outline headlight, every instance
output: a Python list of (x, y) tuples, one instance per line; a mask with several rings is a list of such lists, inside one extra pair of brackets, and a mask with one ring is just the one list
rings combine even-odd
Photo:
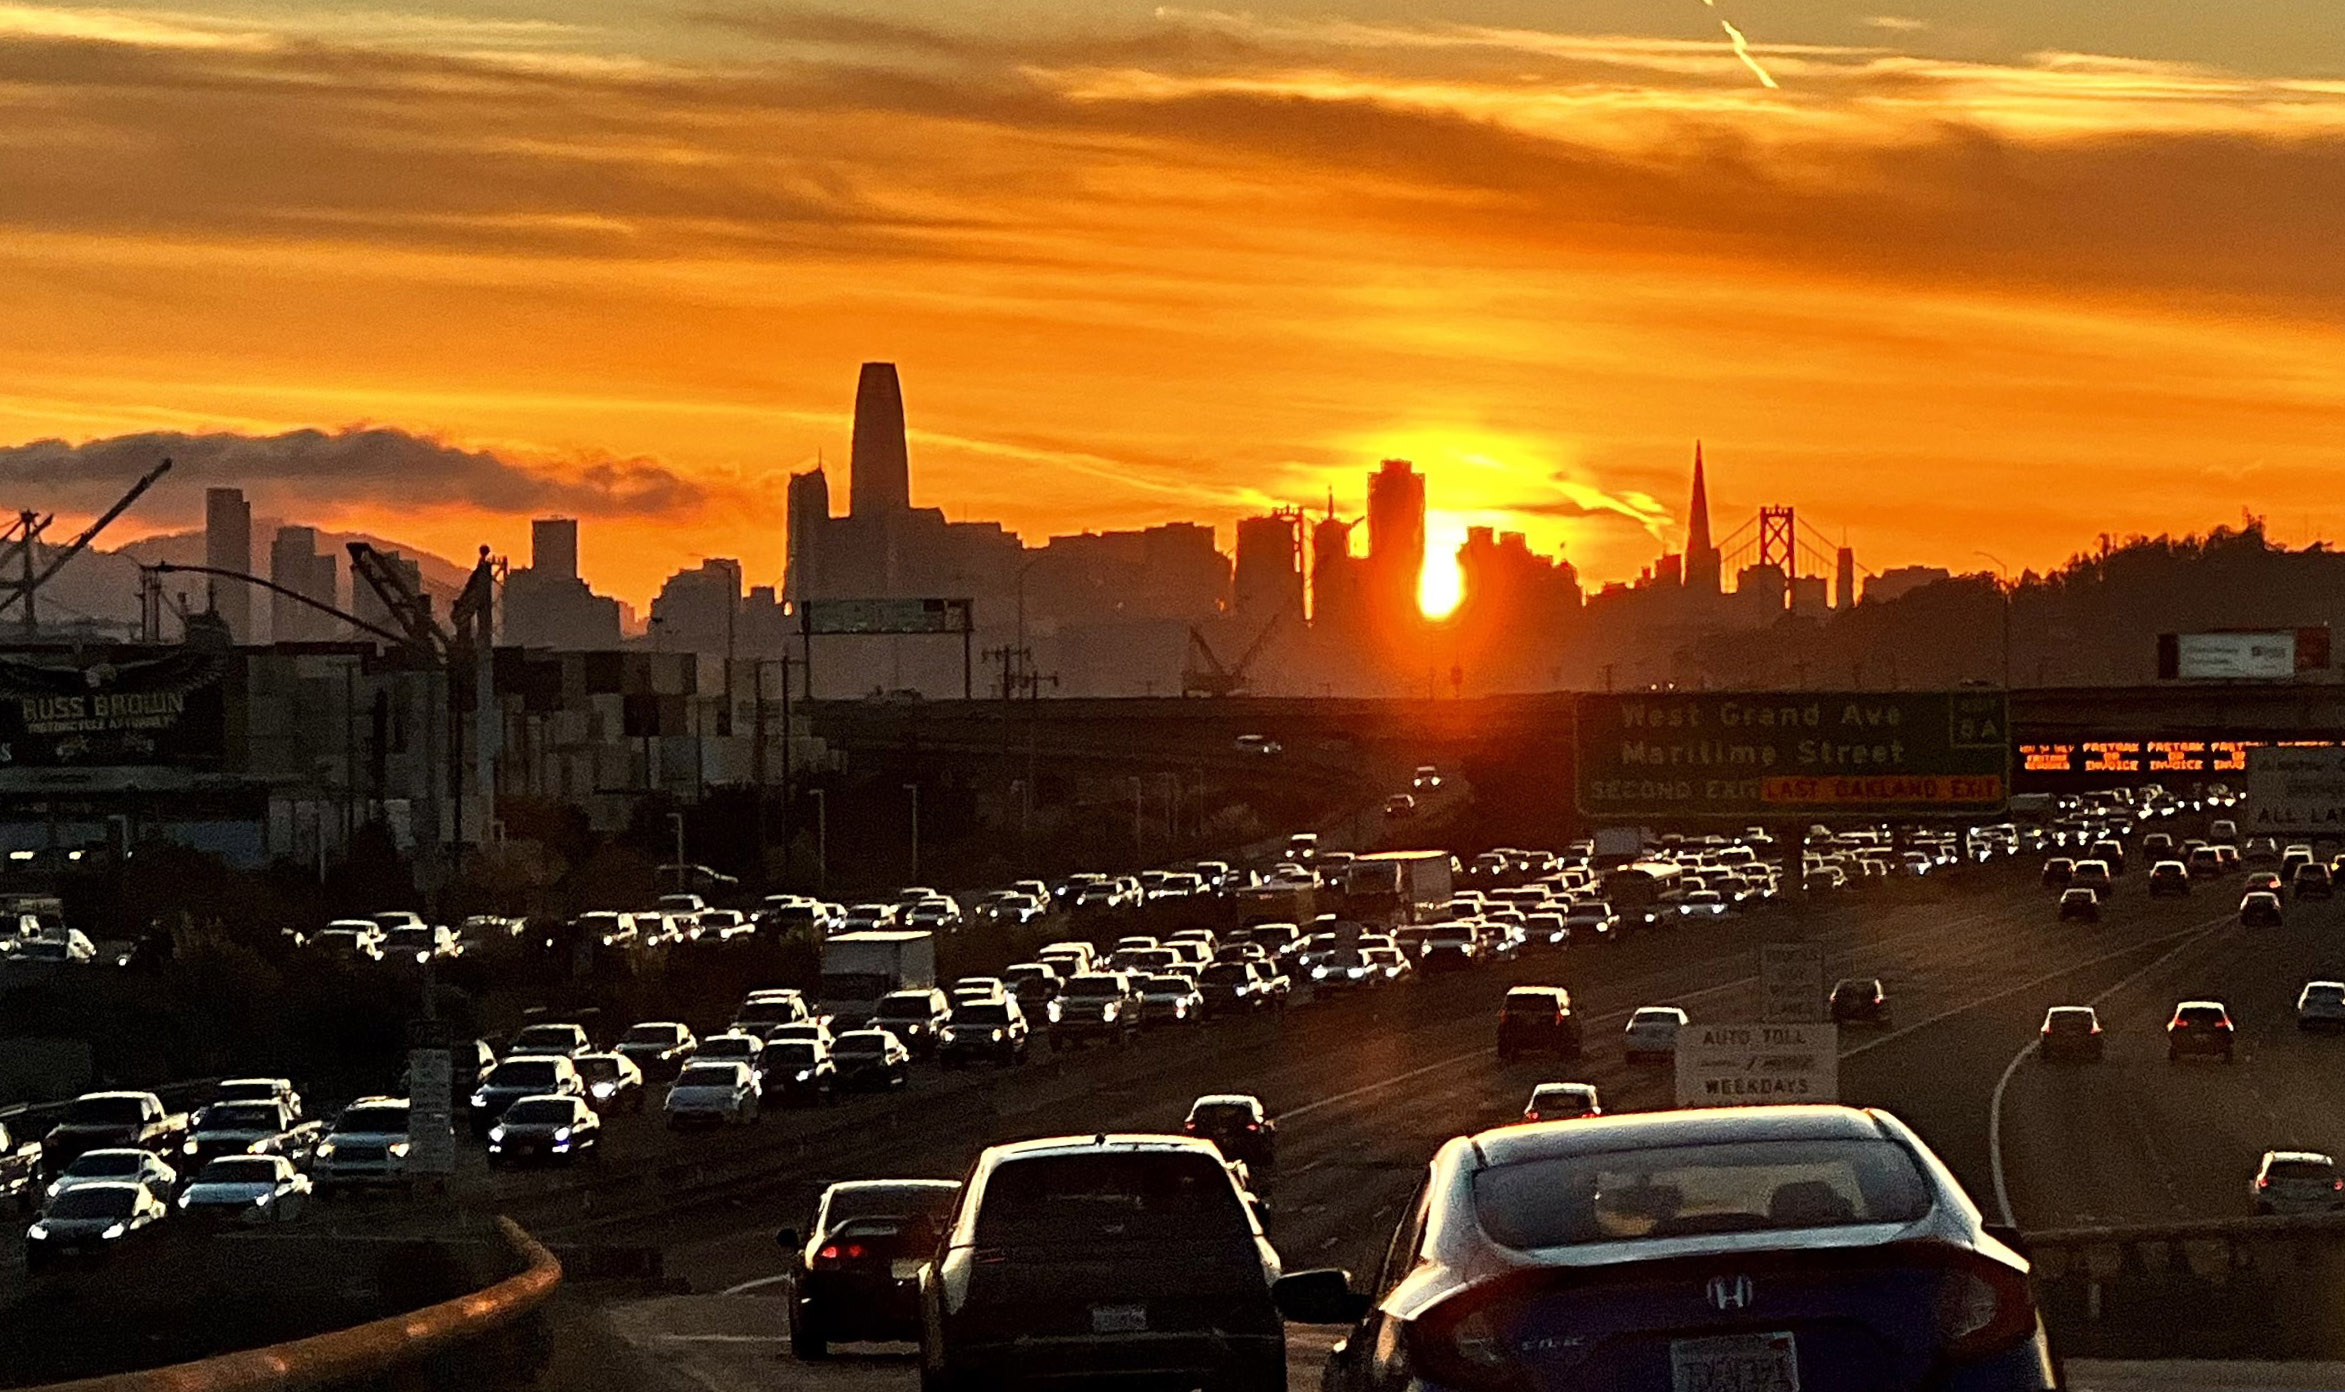
[(319, 1159), (330, 1158), (337, 1150), (336, 1142), (330, 1139), (319, 1142), (314, 1152), (314, 1156)]
[(565, 1126), (557, 1129), (553, 1138), (556, 1142), (566, 1142), (572, 1138), (573, 1128)]
[(66, 1187), (64, 1180), (61, 1179), (50, 1184), (45, 1192), (47, 1197), (53, 1198)]
[(1102, 1021), (1114, 1021), (1118, 1016), (1120, 1007), (1118, 1003), (1110, 1002), (1102, 1006)]
[(608, 1081), (599, 1081), (592, 1085), (593, 1095), (599, 1100), (608, 1100), (615, 1092), (618, 1084)]
[(997, 1028), (989, 1031), (989, 1039), (993, 1042), (1001, 1042), (1005, 1036), (1004, 1031)]
[(182, 1145), (183, 1154), (192, 1155), (197, 1153), (199, 1146), (198, 1140), (192, 1136)]
[(479, 1107), (487, 1107), (489, 1100), (489, 1095), (487, 1089), (483, 1088), (472, 1094), (470, 1101), (472, 1106)]
[(489, 1141), (493, 1144), (502, 1142), (508, 1133), (503, 1125), (498, 1125), (491, 1128), (488, 1134)]
[(192, 1194), (182, 1194), (177, 1201), (177, 1206), (182, 1209), (186, 1209), (190, 1206)]
[[(274, 1195), (265, 1193), (254, 1198), (253, 1203), (254, 1208), (264, 1208), (268, 1206)], [(184, 1197), (181, 1202), (184, 1207), (186, 1201)]]
[(409, 1152), (411, 1144), (405, 1140), (400, 1140), (387, 1147), (388, 1156), (404, 1158)]
[(125, 1224), (118, 1222), (112, 1224), (102, 1231), (101, 1236), (102, 1240), (116, 1240), (126, 1234), (127, 1228)]
[(940, 1037), (943, 1043), (955, 1043), (959, 1036), (959, 1032), (950, 1026), (941, 1031)]
[(45, 1240), (50, 1236), (50, 1232), (45, 1223), (36, 1221), (27, 1230), (28, 1237), (34, 1240)]
[(798, 1071), (795, 1076), (796, 1081), (803, 1082), (810, 1081), (813, 1076), (813, 1069)]

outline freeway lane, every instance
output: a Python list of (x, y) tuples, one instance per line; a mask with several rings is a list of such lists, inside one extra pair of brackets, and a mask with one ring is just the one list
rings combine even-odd
[[(1847, 1039), (1842, 1084), (1848, 1100), (1887, 1106), (1914, 1121), (1980, 1196), (1990, 1190), (1985, 1104), (2015, 1038), (2032, 1029), (2042, 1004), (2096, 994), (2169, 952), (2205, 919), (2203, 903), (2145, 903), (2095, 929), (2055, 925), (2031, 866), (2014, 863), (1967, 873), (1960, 881), (1782, 911), (1422, 984), (1413, 991), (1299, 1009), (1283, 1026), (1266, 1022), (1071, 1065), (1058, 1079), (1005, 1077), (993, 1095), (990, 1123), (977, 1135), (940, 1123), (814, 1150), (779, 1165), (772, 1184), (729, 1210), (668, 1216), (647, 1231), (667, 1246), (671, 1271), (707, 1293), (770, 1276), (779, 1266), (770, 1228), (795, 1217), (821, 1180), (884, 1173), (956, 1174), (985, 1141), (1056, 1132), (1170, 1126), (1194, 1093), (1223, 1087), (1256, 1090), (1284, 1119), (1280, 1169), (1269, 1181), (1272, 1236), (1292, 1269), (1322, 1263), (1371, 1268), (1428, 1155), (1442, 1139), (1514, 1116), (1534, 1081), (1563, 1075), (1597, 1082), (1613, 1109), (1668, 1106), (1668, 1070), (1621, 1061), (1615, 1035), (1628, 1009), (1671, 999), (1712, 1020), (1756, 1011), (1755, 945), (1771, 938), (1823, 941), (1832, 972), (1886, 976), (1901, 1020), (1895, 1032)], [(706, 1388), (769, 1382), (783, 1363), (778, 1292), (769, 1284), (734, 1296), (702, 1295), (629, 1307), (623, 1318), (639, 1346), (668, 1350)], [(1546, 980), (1571, 986), (1591, 1024), (1591, 1057), (1567, 1068), (1533, 1062), (1501, 1069), (1489, 1049), (1497, 999), (1508, 982)], [(847, 1360), (808, 1385), (908, 1386), (912, 1370), (899, 1360)]]
[[(2106, 1031), (2107, 1061), (2096, 1065), (2046, 1065), (2032, 1058), (2005, 1058), (2012, 1070), (2002, 1109), (2003, 1161), (2014, 1214), (2024, 1226), (2053, 1227), (2243, 1216), (2251, 1211), (2247, 1185), (2263, 1149), (2304, 1148), (2345, 1154), (2345, 1037), (2301, 1033), (2294, 1024), (2293, 1001), (2306, 978), (2345, 976), (2345, 904), (2290, 903), (2285, 928), (2248, 930), (2229, 924), (2096, 1001)], [(2216, 998), (2227, 1003), (2240, 1030), (2238, 1063), (2167, 1061), (2163, 1028), (2177, 999)], [(2229, 907), (2238, 892), (2236, 877), (2194, 897), (2202, 912)]]

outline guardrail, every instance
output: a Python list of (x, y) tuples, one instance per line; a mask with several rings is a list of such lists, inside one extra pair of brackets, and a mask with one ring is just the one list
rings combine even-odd
[(2334, 1313), (2345, 1301), (2345, 1213), (2085, 1228), (2026, 1234), (2037, 1298), (2057, 1348), (2066, 1357), (2327, 1359), (2345, 1357), (2345, 1329)]
[[(160, 1368), (49, 1384), (29, 1392), (281, 1392), (378, 1384), (429, 1359), (443, 1361), (466, 1350), (478, 1350), (490, 1336), (507, 1329), (545, 1303), (563, 1279), (563, 1266), (548, 1250), (509, 1219), (497, 1219), (498, 1230), (521, 1270), (486, 1288), (424, 1308), (309, 1337)], [(467, 1386), (485, 1386), (482, 1379), (467, 1379)]]
[[(64, 1116), (74, 1099), (64, 1099), (52, 1102), (26, 1103), (0, 1108), (0, 1122), (19, 1132), (19, 1140), (36, 1140)], [(179, 1110), (188, 1110), (192, 1103), (218, 1086), (224, 1077), (209, 1077), (166, 1084), (139, 1090), (152, 1091), (169, 1107)], [(94, 1087), (84, 1091), (110, 1090)]]

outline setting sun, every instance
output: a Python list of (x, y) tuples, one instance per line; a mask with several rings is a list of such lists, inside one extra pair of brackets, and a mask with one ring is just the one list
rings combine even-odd
[(1463, 575), (1457, 561), (1457, 552), (1465, 537), (1464, 525), (1455, 519), (1434, 513), (1427, 517), (1427, 551), (1420, 575), (1417, 598), (1419, 609), (1425, 617), (1435, 619), (1445, 618), (1455, 611), (1463, 598)]

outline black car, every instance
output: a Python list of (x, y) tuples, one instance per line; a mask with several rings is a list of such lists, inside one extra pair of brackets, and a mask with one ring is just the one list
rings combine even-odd
[(888, 1031), (875, 1028), (847, 1031), (836, 1038), (831, 1049), (836, 1090), (884, 1090), (905, 1086), (909, 1081), (911, 1057), (908, 1049)]
[(1882, 982), (1876, 978), (1847, 978), (1837, 982), (1832, 989), (1828, 1002), (1830, 1018), (1834, 1024), (1863, 1023), (1886, 1029), (1890, 1027), (1892, 1020), (1891, 1008)]
[(585, 1095), (585, 1087), (571, 1058), (555, 1055), (510, 1057), (494, 1069), (469, 1099), (470, 1124), (476, 1135), (485, 1136), (509, 1106), (523, 1097), (541, 1095)]
[(2099, 922), (2101, 917), (2099, 894), (2092, 888), (2079, 886), (2064, 890), (2058, 904), (2057, 919), (2061, 922)]
[(987, 1062), (1003, 1066), (1024, 1062), (1030, 1044), (1030, 1028), (1022, 1007), (1012, 998), (969, 1002), (954, 1010), (939, 1039), (939, 1059), (946, 1068), (963, 1067), (972, 1062)]
[(954, 1180), (890, 1180), (835, 1183), (823, 1192), (805, 1234), (785, 1227), (776, 1235), (782, 1247), (792, 1251), (789, 1306), (791, 1346), (798, 1358), (811, 1360), (827, 1357), (830, 1343), (917, 1339), (921, 1328), (918, 1271), (936, 1249), (961, 1188)]
[(2297, 899), (2333, 899), (2335, 891), (2335, 879), (2329, 867), (2316, 861), (2299, 865), (2294, 872), (2290, 884)]
[(1227, 1159), (1244, 1163), (1251, 1171), (1260, 1172), (1274, 1168), (1277, 1131), (1275, 1120), (1267, 1116), (1258, 1098), (1244, 1094), (1215, 1094), (1197, 1098), (1182, 1126), (1182, 1134), (1212, 1142)]
[(2177, 1061), (2187, 1054), (2214, 1055), (2227, 1064), (2235, 1061), (2235, 1024), (2222, 1003), (2210, 1000), (2186, 1000), (2178, 1004), (2167, 1026), (2169, 1061)]
[(2190, 893), (2190, 875), (2182, 861), (2169, 859), (2153, 863), (2148, 879), (2148, 889), (2151, 897), (2188, 897)]
[(926, 1392), (958, 1392), (1001, 1385), (1155, 1385), (1274, 1392), (1286, 1386), (1284, 1327), (1270, 1292), (1280, 1265), (1229, 1163), (1211, 1144), (1188, 1138), (1109, 1134), (997, 1145), (980, 1154), (934, 1264), (921, 1269), (922, 1385)]
[(2042, 868), (2041, 881), (2046, 888), (2066, 888), (2074, 877), (2075, 863), (2072, 857), (2054, 857), (2047, 860)]
[(784, 1105), (808, 1105), (833, 1101), (838, 1081), (836, 1065), (827, 1046), (817, 1041), (791, 1039), (766, 1042), (756, 1064), (765, 1098), (778, 1100)]
[(870, 1023), (895, 1035), (900, 1042), (918, 1057), (935, 1053), (951, 1014), (950, 1002), (945, 992), (935, 989), (911, 989), (890, 993), (879, 1001)]
[(2100, 1061), (2105, 1055), (2103, 1032), (2094, 1008), (2089, 1006), (2056, 1006), (2049, 1009), (2039, 1032), (2038, 1054), (2041, 1060), (2048, 1063), (2064, 1061)]
[(1049, 1037), (1054, 1051), (1097, 1040), (1122, 1045), (1130, 1043), (1138, 1032), (1140, 999), (1125, 974), (1104, 972), (1079, 974), (1068, 981), (1050, 1018)]
[(1583, 1050), (1582, 1024), (1573, 1010), (1568, 990), (1558, 986), (1522, 986), (1509, 989), (1504, 999), (1498, 1025), (1497, 1054), (1503, 1063), (1529, 1052), (1548, 1052), (1562, 1058), (1577, 1058)]
[(2244, 927), (2283, 927), (2284, 915), (2281, 900), (2276, 892), (2267, 890), (2255, 890), (2244, 895), (2238, 908), (2238, 921)]

